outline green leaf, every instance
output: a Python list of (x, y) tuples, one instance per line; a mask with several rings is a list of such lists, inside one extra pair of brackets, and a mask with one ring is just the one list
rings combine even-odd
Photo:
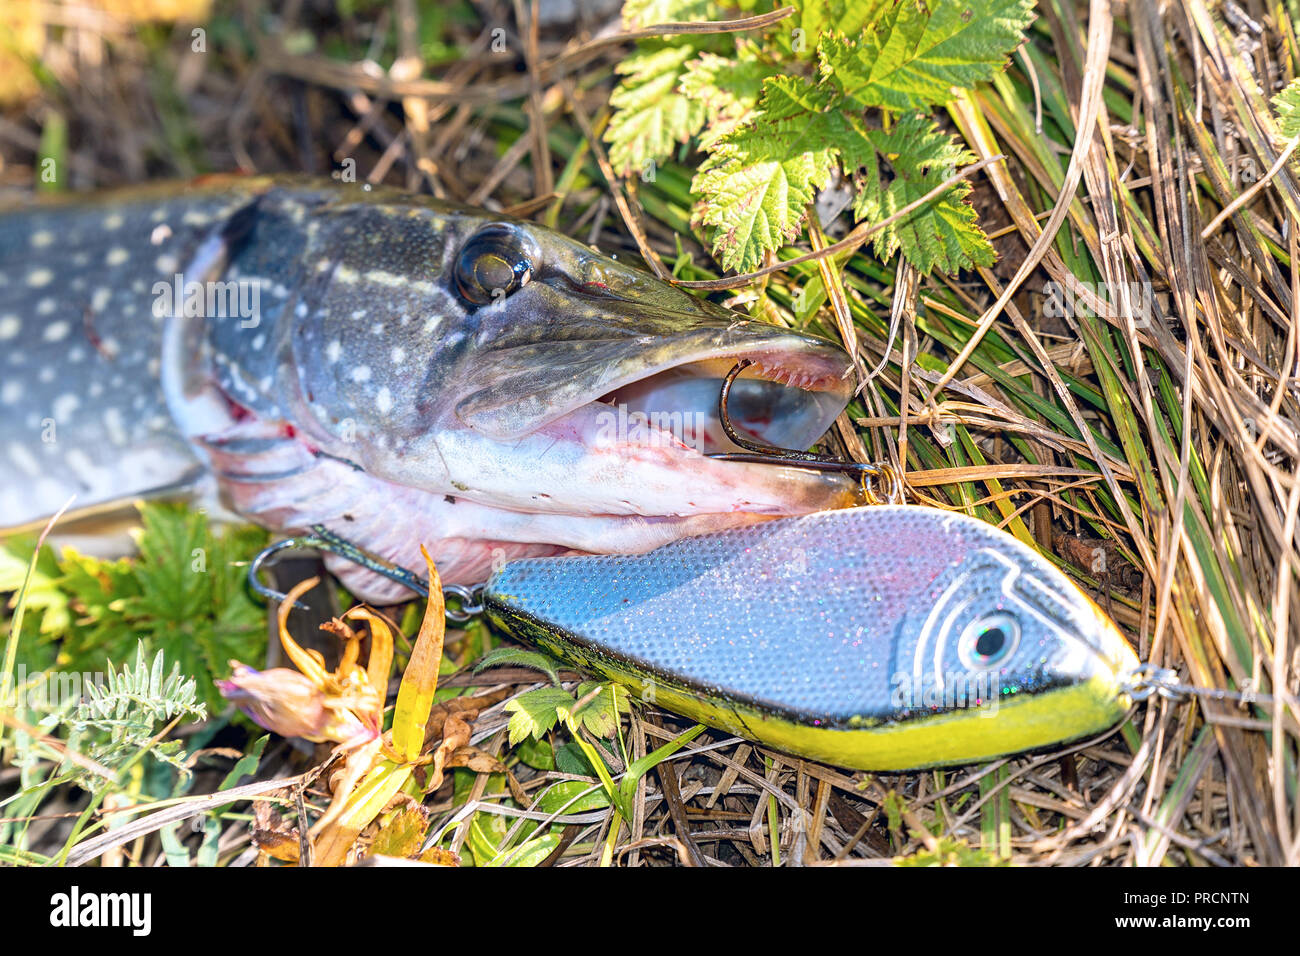
[(548, 741), (528, 737), (519, 744), (514, 752), (521, 762), (530, 767), (537, 770), (548, 771), (556, 769), (556, 760), (554, 750)]
[(533, 837), (513, 849), (502, 851), (493, 859), (485, 865), (495, 867), (501, 866), (510, 867), (534, 867), (545, 861), (558, 846), (561, 838), (559, 834), (546, 834)]
[(923, 108), (951, 100), (953, 88), (965, 89), (992, 78), (1003, 67), (1031, 21), (1033, 0), (972, 0), (955, 3), (937, 2), (926, 5), (915, 0), (868, 0), (867, 27), (856, 40), (840, 35), (826, 36), (821, 45), (822, 72), (835, 78), (850, 100), (863, 108), (876, 107), (900, 110)]
[(1278, 116), (1279, 132), (1288, 140), (1300, 136), (1300, 77), (1290, 83), (1271, 100)]
[[(559, 782), (550, 787), (536, 799), (535, 809), (546, 814), (561, 812), (567, 816), (602, 809), (610, 805), (606, 792), (600, 787), (581, 781), (569, 780)], [(590, 767), (581, 771), (585, 775), (590, 775)]]
[(513, 646), (502, 646), (491, 651), (473, 666), (472, 673), (477, 674), (488, 668), (505, 665), (511, 665), (534, 669), (546, 674), (555, 684), (559, 684), (558, 671), (555, 662), (544, 654)]
[(641, 777), (682, 748), (705, 730), (704, 724), (697, 724), (692, 728), (633, 763), (629, 766), (619, 786), (618, 795), (619, 799), (618, 804), (624, 813), (626, 819), (631, 820), (630, 812), (636, 788)]
[(78, 615), (60, 634), (68, 670), (101, 671), (107, 659), (126, 659), (141, 639), (151, 651), (164, 651), (166, 658), (198, 682), (199, 694), (215, 712), (226, 705), (214, 686), (213, 675), (227, 671), (229, 659), (255, 659), (263, 653), (266, 638), (265, 609), (253, 602), (244, 585), (244, 562), (263, 546), (268, 535), (260, 529), (230, 529), (219, 536), (212, 533), (205, 514), (172, 504), (148, 504), (141, 509), (143, 528), (138, 538), (139, 557), (107, 562), (65, 550), (59, 583)]
[[(882, 221), (925, 195), (974, 158), (926, 116), (913, 114), (903, 118), (889, 131), (871, 131), (868, 135), (880, 155), (891, 163), (895, 179), (882, 190), (878, 173), (874, 171), (861, 179), (853, 210), (860, 220)], [(964, 180), (874, 237), (874, 252), (884, 260), (900, 250), (906, 259), (924, 275), (936, 268), (952, 273), (973, 264), (988, 266), (996, 259), (991, 245), (979, 226), (976, 212), (967, 200), (972, 187)]]
[(595, 736), (605, 738), (613, 737), (619, 725), (619, 714), (631, 712), (627, 689), (611, 683), (600, 684), (593, 682), (586, 682), (577, 687), (576, 698), (580, 700), (599, 687), (601, 692), (584, 706), (578, 715), (586, 728)]
[(704, 107), (708, 118), (706, 128), (699, 137), (699, 148), (709, 151), (721, 139), (750, 118), (759, 101), (765, 79), (780, 73), (779, 66), (759, 58), (758, 49), (752, 42), (742, 40), (738, 44), (734, 55), (724, 56), (706, 51), (687, 63), (680, 84), (681, 94)]
[(576, 701), (568, 692), (558, 687), (544, 687), (522, 694), (507, 702), (505, 708), (511, 715), (508, 726), (509, 742), (512, 747), (530, 736), (540, 738), (551, 730), (559, 719), (557, 708), (572, 706)]
[(568, 741), (554, 750), (555, 768), (558, 772), (581, 776), (595, 776), (596, 772), (583, 748), (573, 741)]
[(757, 266), (766, 252), (772, 251), (794, 238), (818, 189), (828, 182), (834, 154), (823, 135), (829, 123), (827, 111), (835, 106), (835, 92), (824, 86), (814, 85), (799, 77), (782, 76), (765, 79), (760, 112), (751, 123), (723, 138), (692, 183), (692, 191), (702, 197), (695, 210), (701, 224), (716, 227), (712, 249), (726, 270), (749, 271)]
[(678, 88), (687, 64), (696, 54), (697, 47), (692, 43), (664, 44), (660, 43), (640, 50), (620, 63), (616, 69), (623, 77), (609, 99), (615, 110), (603, 138), (610, 144), (609, 159), (616, 171), (623, 174), (642, 171), (649, 162), (658, 162), (669, 156), (676, 145), (687, 140), (702, 128), (707, 115), (703, 104), (682, 94)]
[(711, 0), (626, 0), (622, 7), (623, 20), (630, 30), (670, 22), (698, 22), (717, 18), (718, 10)]

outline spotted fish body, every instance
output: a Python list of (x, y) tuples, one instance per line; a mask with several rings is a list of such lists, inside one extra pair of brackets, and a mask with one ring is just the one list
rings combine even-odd
[(89, 508), (157, 490), (194, 485), (202, 474), (199, 462), (169, 414), (160, 385), (163, 316), (155, 313), (156, 281), (171, 281), (215, 225), (250, 200), (249, 192), (225, 186), (212, 190), (193, 190), (183, 196), (159, 189), (136, 191), (134, 203), (68, 202), (0, 215), (0, 452), (8, 466), (0, 487), (0, 528), (20, 526), (52, 514), (75, 495), (77, 508)]
[(644, 555), (570, 557), (510, 562), (488, 582), (483, 599), (493, 622), (572, 665), (627, 685), (648, 703), (794, 754), (854, 768), (888, 770), (971, 762), (1096, 734), (1117, 723), (1129, 706), (1123, 683), (1138, 660), (1104, 614), (1051, 564), (1014, 538), (974, 518), (923, 507), (882, 505), (789, 518), (677, 541)]
[[(719, 461), (708, 453), (736, 450), (717, 427), (716, 396), (723, 373), (742, 356), (755, 364), (739, 381), (730, 406), (739, 429), (778, 444), (807, 448), (820, 437), (850, 396), (849, 357), (829, 341), (747, 320), (533, 224), (400, 192), (299, 180), (224, 177), (186, 186), (154, 187), (0, 211), (0, 446), (10, 466), (0, 477), (0, 531), (38, 524), (75, 495), (74, 512), (90, 512), (149, 494), (215, 492), (235, 513), (280, 531), (321, 525), (383, 558), (418, 568), (421, 543), (431, 549), (446, 582), (477, 583), (504, 560), (518, 557), (644, 551), (686, 535), (852, 503), (855, 489), (846, 479), (800, 469)], [(340, 564), (346, 583), (370, 601), (397, 600), (400, 586)]]

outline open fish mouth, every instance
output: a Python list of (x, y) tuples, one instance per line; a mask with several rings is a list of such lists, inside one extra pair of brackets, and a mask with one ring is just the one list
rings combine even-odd
[(494, 382), (466, 396), (456, 407), (457, 416), (470, 428), (493, 439), (508, 441), (539, 430), (582, 409), (624, 429), (642, 429), (645, 437), (683, 444), (705, 455), (740, 451), (720, 422), (719, 407), (724, 380), (739, 361), (747, 364), (731, 386), (726, 415), (736, 435), (778, 448), (804, 451), (821, 438), (852, 397), (851, 363), (846, 353), (829, 340), (737, 318), (664, 335), (620, 334), (603, 338), (509, 345), (490, 351), (485, 362), (493, 370)]
[(602, 404), (624, 411), (629, 419), (639, 416), (648, 428), (668, 432), (705, 455), (743, 451), (721, 422), (720, 399), (723, 383), (738, 362), (749, 361), (730, 388), (726, 408), (727, 422), (735, 434), (776, 448), (804, 450), (819, 441), (848, 402), (850, 388), (844, 377), (825, 371), (824, 363), (802, 361), (766, 352), (706, 359), (682, 363), (625, 384), (597, 400)]

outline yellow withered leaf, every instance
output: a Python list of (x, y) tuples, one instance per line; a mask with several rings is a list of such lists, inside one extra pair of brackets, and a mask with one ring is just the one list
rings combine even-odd
[(437, 570), (429, 554), (421, 547), (429, 570), (429, 596), (427, 609), (398, 693), (392, 728), (393, 750), (404, 759), (413, 762), (419, 758), (424, 745), (425, 729), (432, 707), (442, 655), (445, 630), (445, 609)]

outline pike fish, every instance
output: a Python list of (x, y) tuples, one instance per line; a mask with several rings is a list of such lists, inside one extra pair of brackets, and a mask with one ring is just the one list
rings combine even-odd
[[(479, 583), (506, 559), (574, 553), (637, 553), (688, 535), (855, 503), (858, 487), (845, 476), (708, 457), (737, 449), (718, 425), (717, 398), (721, 378), (740, 358), (751, 361), (728, 404), (737, 433), (782, 447), (807, 448), (821, 437), (851, 395), (848, 354), (828, 340), (744, 319), (535, 224), (393, 190), (274, 178), (217, 177), (189, 186), (163, 185), (0, 212), (0, 455), (0, 532), (37, 525), (75, 495), (73, 517), (91, 516), (138, 497), (195, 493), (276, 531), (321, 526), (400, 566), (420, 566), (419, 544), (428, 546), (446, 583)], [(405, 593), (401, 586), (332, 557), (331, 567), (361, 598), (390, 603)]]

